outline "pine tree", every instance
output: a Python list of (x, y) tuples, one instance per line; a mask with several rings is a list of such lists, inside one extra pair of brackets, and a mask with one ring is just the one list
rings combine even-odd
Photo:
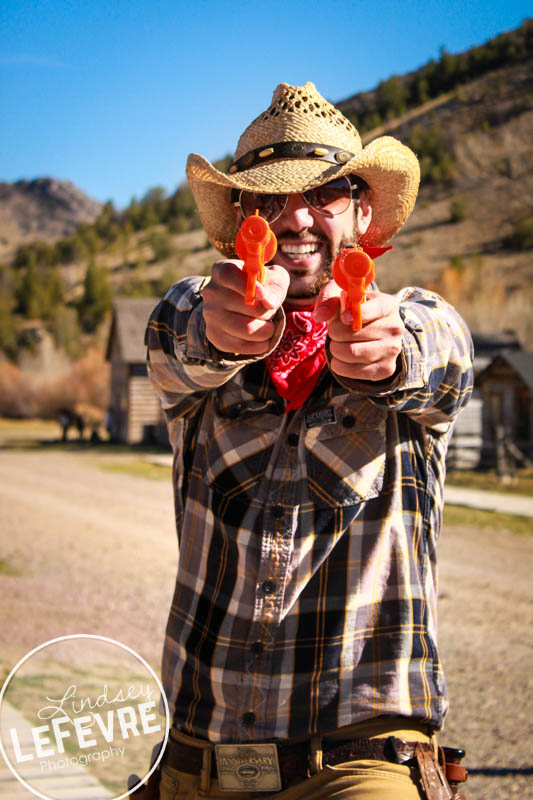
[(34, 251), (29, 255), (29, 263), (20, 279), (16, 290), (17, 310), (20, 314), (28, 319), (41, 319), (48, 305), (48, 301), (45, 283), (42, 278), (42, 275), (37, 265), (37, 261)]
[(13, 290), (13, 286), (14, 282), (12, 272), (6, 267), (0, 267), (0, 351), (4, 353), (10, 358), (15, 358), (17, 350), (17, 325), (15, 317), (13, 313), (15, 306), (15, 298)]
[(104, 268), (98, 266), (94, 259), (90, 259), (84, 281), (84, 289), (82, 297), (78, 304), (78, 313), (81, 326), (87, 332), (94, 332), (104, 319), (111, 306), (112, 298), (112, 291), (107, 272)]

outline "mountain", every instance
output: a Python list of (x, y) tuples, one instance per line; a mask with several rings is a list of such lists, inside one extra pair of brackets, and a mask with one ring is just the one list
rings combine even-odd
[(392, 135), (411, 146), (421, 161), (422, 181), (416, 206), (409, 220), (394, 241), (394, 251), (377, 261), (376, 268), (380, 289), (393, 292), (406, 283), (429, 286), (443, 293), (464, 314), (473, 329), (486, 332), (513, 328), (519, 332), (523, 345), (529, 347), (533, 333), (533, 141), (533, 59), (495, 69), (362, 135), (365, 143), (381, 135)]
[[(336, 104), (361, 131), (364, 145), (382, 135), (393, 135), (411, 147), (421, 163), (422, 179), (415, 210), (394, 241), (394, 250), (375, 263), (379, 289), (391, 293), (408, 284), (436, 289), (459, 309), (472, 329), (481, 334), (513, 329), (524, 347), (531, 348), (533, 320), (533, 20), (526, 20), (517, 30), (499, 36), (479, 47), (454, 56), (443, 51), (440, 58), (405, 76), (392, 76), (372, 91), (351, 96)], [(171, 197), (157, 187), (121, 212), (90, 200), (71, 184), (48, 179), (0, 185), (0, 264), (4, 260), (4, 285), (12, 294), (11, 308), (26, 318), (30, 313), (21, 280), (34, 267), (42, 272), (43, 283), (49, 283), (46, 268), (58, 263), (65, 289), (64, 297), (72, 313), (81, 294), (89, 261), (109, 276), (115, 296), (136, 296), (164, 292), (173, 281), (190, 274), (208, 274), (212, 263), (221, 256), (208, 244), (201, 229), (190, 189), (181, 185)], [(45, 239), (57, 245), (28, 247), (13, 260), (4, 250), (19, 237), (19, 241)], [(64, 243), (56, 240), (75, 229), (78, 222), (94, 219), (102, 209), (98, 221)], [(231, 157), (217, 166), (225, 171)]]
[(21, 180), (14, 183), (0, 183), (0, 256), (11, 250), (20, 244), (35, 240), (53, 241), (72, 233), (80, 223), (91, 223), (96, 219), (103, 205), (88, 197), (72, 183), (48, 177), (42, 177), (31, 180)]

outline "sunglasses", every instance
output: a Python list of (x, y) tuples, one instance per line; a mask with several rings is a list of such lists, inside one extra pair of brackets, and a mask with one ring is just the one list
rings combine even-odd
[[(314, 210), (325, 215), (338, 215), (347, 210), (353, 196), (357, 196), (360, 188), (357, 184), (351, 183), (347, 175), (301, 193), (306, 203)], [(279, 194), (257, 193), (234, 189), (232, 193), (232, 204), (239, 208), (244, 218), (248, 217), (258, 211), (259, 215), (271, 223), (279, 218), (287, 205), (289, 194)]]

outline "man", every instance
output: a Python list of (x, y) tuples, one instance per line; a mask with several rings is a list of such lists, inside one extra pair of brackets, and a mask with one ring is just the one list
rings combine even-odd
[[(171, 709), (173, 726), (161, 773), (161, 799), (181, 798), (184, 793), (245, 798), (262, 791), (285, 800), (291, 797), (441, 798), (452, 797), (434, 760), (435, 738), (448, 706), (436, 640), (436, 544), (441, 520), (445, 454), (453, 422), (472, 389), (471, 342), (463, 321), (439, 296), (410, 287), (391, 297), (373, 288), (362, 308), (363, 330), (353, 332), (351, 315), (330, 277), (333, 257), (354, 238), (375, 257), (409, 217), (416, 198), (420, 174), (415, 154), (392, 137), (381, 137), (363, 149), (356, 129), (308, 83), (302, 87), (278, 85), (271, 106), (243, 132), (229, 174), (222, 174), (200, 155), (190, 155), (186, 172), (207, 236), (226, 258), (213, 266), (210, 281), (188, 277), (174, 286), (152, 314), (147, 333), (149, 372), (165, 409), (174, 455), (174, 487), (180, 558), (163, 659), (163, 681)], [(246, 278), (235, 252), (235, 236), (243, 219), (256, 210), (269, 221), (279, 246), (251, 305), (244, 302)]]

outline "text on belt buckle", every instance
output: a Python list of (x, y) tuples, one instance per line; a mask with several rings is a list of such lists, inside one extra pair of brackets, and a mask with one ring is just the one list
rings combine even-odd
[(219, 744), (214, 747), (220, 790), (227, 791), (277, 792), (281, 790), (282, 786), (276, 744), (253, 744)]

